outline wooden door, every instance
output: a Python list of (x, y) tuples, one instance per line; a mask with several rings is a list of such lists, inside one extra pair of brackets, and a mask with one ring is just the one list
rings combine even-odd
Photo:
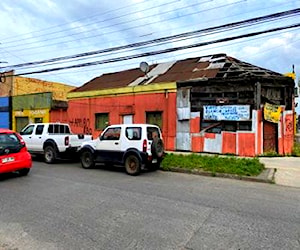
[(278, 152), (278, 127), (277, 123), (273, 123), (265, 121), (264, 120), (263, 127), (263, 152)]
[(29, 123), (29, 118), (27, 117), (16, 117), (16, 131), (19, 132)]

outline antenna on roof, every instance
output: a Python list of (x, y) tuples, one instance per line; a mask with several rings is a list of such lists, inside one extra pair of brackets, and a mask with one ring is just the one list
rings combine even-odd
[(147, 62), (141, 62), (140, 65), (140, 67), (139, 67), (142, 72), (144, 72), (145, 76), (148, 78), (147, 74), (149, 71), (149, 66)]

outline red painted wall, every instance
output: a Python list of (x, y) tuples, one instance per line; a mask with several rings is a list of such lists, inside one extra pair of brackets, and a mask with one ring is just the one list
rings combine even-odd
[(204, 137), (202, 136), (192, 136), (192, 152), (203, 152), (204, 148)]
[(255, 156), (255, 134), (253, 133), (237, 133), (238, 141), (238, 155), (243, 156)]
[(232, 154), (236, 154), (236, 133), (232, 132), (223, 132), (222, 141), (222, 153), (224, 154), (228, 153)]
[(294, 115), (292, 114), (286, 114), (284, 118), (284, 137), (283, 135), (284, 143), (284, 154), (291, 154), (293, 149), (294, 141)]
[[(109, 113), (110, 124), (122, 123), (122, 115), (133, 115), (134, 123), (146, 123), (146, 111), (161, 111), (163, 115), (163, 122), (162, 129), (166, 150), (175, 151), (176, 141), (176, 93), (169, 93), (166, 95), (163, 93), (153, 93), (151, 94), (141, 94), (110, 97), (97, 97), (81, 99), (73, 99), (69, 101), (69, 107), (67, 111), (63, 110), (52, 110), (50, 114), (50, 121), (55, 122), (64, 122), (69, 123), (73, 132), (78, 133), (92, 134), (95, 139), (102, 131), (95, 130), (95, 113)], [(222, 143), (222, 154), (228, 153), (237, 154), (243, 156), (254, 156), (262, 153), (263, 137), (262, 122), (263, 124), (262, 112), (260, 109), (257, 113), (256, 130), (257, 135), (255, 140), (255, 133), (235, 133), (223, 132)], [(280, 154), (290, 154), (292, 151), (294, 134), (293, 136), (293, 114), (288, 113), (283, 116), (281, 123), (281, 138), (278, 138), (278, 149)], [(205, 138), (215, 139), (215, 134), (211, 133), (206, 133), (200, 134), (200, 117), (196, 117), (190, 120), (191, 146), (192, 152), (203, 152), (205, 140)], [(255, 152), (255, 143), (257, 148), (257, 152)]]
[(281, 117), (279, 124), (278, 123), (279, 128), (278, 135), (279, 133), (278, 144), (278, 153), (281, 155), (287, 155), (291, 154), (293, 149), (294, 143), (294, 114), (290, 111), (285, 111)]
[(190, 121), (190, 133), (199, 133), (200, 131), (200, 117), (194, 117), (196, 118), (192, 118)]
[(49, 116), (50, 122), (55, 122), (68, 123), (68, 111), (66, 110), (51, 110), (50, 113), (50, 118)]
[(109, 124), (115, 124), (122, 123), (122, 116), (132, 114), (133, 116), (134, 123), (146, 123), (146, 111), (162, 111), (163, 120), (162, 129), (166, 150), (175, 150), (176, 128), (176, 93), (168, 93), (166, 96), (165, 93), (153, 93), (151, 94), (143, 94), (105, 97), (93, 97), (82, 99), (73, 99), (69, 100), (69, 107), (66, 115), (59, 112), (51, 112), (51, 121), (61, 121), (69, 123), (73, 132), (76, 133), (91, 133), (95, 139), (102, 131), (95, 130), (95, 113), (109, 113)]

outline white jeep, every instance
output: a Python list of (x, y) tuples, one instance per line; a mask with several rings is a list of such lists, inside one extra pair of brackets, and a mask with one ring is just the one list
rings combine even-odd
[(163, 158), (164, 154), (164, 146), (160, 128), (157, 126), (149, 124), (118, 124), (109, 126), (103, 131), (99, 138), (88, 142), (84, 142), (79, 150), (81, 163), (83, 168), (93, 168), (96, 163), (101, 163), (115, 165), (121, 165), (125, 166), (126, 172), (130, 175), (138, 175), (142, 169), (146, 168), (154, 170), (158, 169)]

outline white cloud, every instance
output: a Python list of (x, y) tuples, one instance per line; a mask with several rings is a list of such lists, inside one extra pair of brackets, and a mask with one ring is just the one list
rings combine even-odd
[[(288, 1), (271, 0), (262, 2), (258, 0), (246, 1), (233, 0), (229, 1), (216, 0), (212, 1), (178, 0), (147, 1), (135, 0), (104, 0), (100, 2), (95, 0), (75, 0), (71, 1), (49, 0), (40, 1), (30, 0), (0, 0), (0, 33), (1, 37), (0, 52), (1, 60), (8, 61), (10, 65), (28, 61), (34, 61), (103, 49), (157, 38), (242, 20), (299, 7), (300, 3), (298, 0)], [(300, 59), (299, 42), (300, 38), (299, 29), (281, 32), (270, 35), (233, 41), (228, 43), (217, 44), (175, 53), (122, 62), (118, 64), (109, 64), (71, 70), (59, 71), (47, 74), (32, 75), (35, 77), (47, 80), (61, 81), (79, 86), (102, 73), (111, 72), (128, 68), (138, 67), (140, 61), (157, 62), (215, 53), (225, 53), (247, 62), (279, 72), (285, 72), (290, 69), (292, 64), (295, 64), (296, 72), (300, 76)], [(235, 35), (256, 31), (256, 26), (238, 31), (212, 35), (174, 43), (170, 43), (162, 46), (126, 52), (132, 54), (164, 48), (178, 46)], [(274, 24), (265, 24), (258, 27), (262, 29), (298, 22), (295, 17), (288, 22), (282, 20)], [(100, 60), (119, 56), (125, 54), (120, 52), (96, 56), (92, 60)], [(31, 68), (25, 70), (36, 70), (36, 68)], [(56, 67), (61, 65), (50, 65)]]

